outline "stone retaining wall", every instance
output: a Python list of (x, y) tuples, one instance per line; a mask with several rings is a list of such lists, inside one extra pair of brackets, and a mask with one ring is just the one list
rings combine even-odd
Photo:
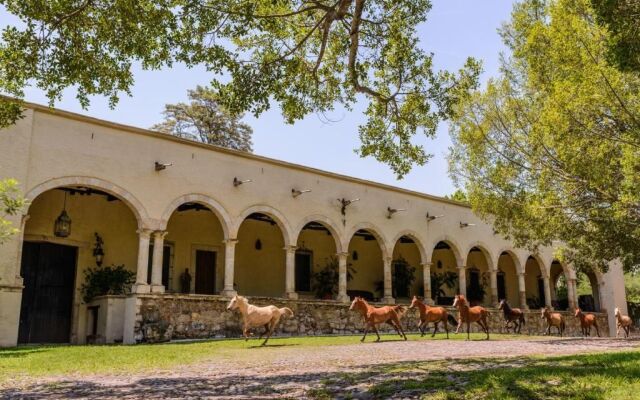
[[(238, 313), (225, 310), (229, 299), (219, 296), (157, 294), (137, 295), (136, 307), (135, 338), (136, 342), (159, 342), (180, 339), (239, 337), (241, 333), (241, 319)], [(349, 310), (349, 305), (332, 301), (289, 300), (276, 298), (250, 298), (251, 304), (260, 305), (274, 304), (279, 307), (290, 307), (295, 317), (282, 320), (277, 329), (276, 336), (344, 334), (362, 333), (363, 321), (360, 315)], [(528, 311), (526, 315), (526, 323), (522, 330), (522, 334), (539, 335), (545, 331), (546, 323), (540, 319), (540, 311)], [(503, 313), (496, 309), (490, 309), (490, 332), (495, 333), (504, 333)], [(419, 318), (417, 310), (408, 310), (401, 320), (406, 331), (416, 331)], [(579, 322), (572, 313), (564, 312), (566, 320), (566, 336), (580, 336)], [(601, 336), (608, 336), (608, 322), (606, 313), (597, 313)], [(450, 313), (457, 318), (457, 311), (450, 307)], [(393, 329), (381, 326), (386, 333)], [(472, 331), (479, 331), (475, 325)]]

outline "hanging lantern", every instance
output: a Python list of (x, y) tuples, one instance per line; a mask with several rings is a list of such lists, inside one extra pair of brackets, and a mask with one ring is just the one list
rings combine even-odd
[(96, 232), (95, 234), (96, 242), (93, 250), (93, 254), (96, 260), (96, 264), (99, 268), (102, 265), (103, 261), (104, 254), (103, 245), (103, 240), (100, 235)]
[(64, 199), (64, 204), (63, 209), (61, 213), (55, 221), (54, 228), (54, 235), (57, 237), (68, 237), (71, 232), (71, 220), (66, 211), (66, 201), (67, 193), (65, 190)]

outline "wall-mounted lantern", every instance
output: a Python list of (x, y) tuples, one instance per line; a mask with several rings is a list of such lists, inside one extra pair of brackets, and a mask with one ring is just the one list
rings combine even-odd
[(357, 261), (358, 259), (358, 253), (355, 249), (352, 253), (352, 259), (353, 261)]
[(96, 232), (95, 235), (95, 243), (93, 251), (93, 256), (95, 257), (96, 261), (96, 265), (100, 267), (102, 265), (104, 256), (103, 244), (104, 244), (102, 237)]
[(463, 222), (460, 222), (460, 227), (461, 229), (464, 228), (472, 226), (475, 226), (475, 224)]
[(64, 200), (63, 209), (61, 213), (55, 221), (54, 226), (54, 235), (57, 237), (68, 237), (71, 232), (71, 224), (72, 222), (66, 211), (66, 203), (67, 193), (65, 190), (64, 195)]
[(237, 187), (245, 183), (249, 183), (253, 181), (251, 179), (241, 180), (236, 177), (234, 177), (233, 183), (234, 187)]
[(436, 219), (444, 217), (444, 215), (429, 215), (431, 214), (427, 212), (426, 216), (427, 222), (431, 222), (435, 220)]
[(155, 161), (155, 171), (161, 171), (167, 168), (168, 167), (174, 165), (171, 163), (161, 163), (157, 161)]
[(295, 198), (305, 193), (308, 193), (312, 191), (311, 189), (304, 189), (302, 190), (296, 189), (295, 188), (291, 190), (292, 196), (293, 197)]
[(255, 242), (254, 246), (256, 250), (261, 250), (262, 248), (262, 243), (260, 239), (258, 238)]
[(394, 214), (398, 212), (403, 212), (407, 210), (405, 209), (397, 209), (389, 207), (387, 209), (387, 218), (390, 219), (391, 219)]

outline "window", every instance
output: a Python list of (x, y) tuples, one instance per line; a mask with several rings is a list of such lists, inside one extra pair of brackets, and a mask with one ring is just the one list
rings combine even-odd
[(295, 259), (295, 292), (311, 292), (312, 265), (312, 252), (305, 250), (300, 250), (296, 252)]

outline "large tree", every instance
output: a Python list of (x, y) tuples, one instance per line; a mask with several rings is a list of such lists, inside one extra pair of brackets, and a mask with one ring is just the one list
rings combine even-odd
[(624, 72), (609, 62), (610, 32), (598, 24), (589, 0), (526, 0), (515, 5), (511, 20), (500, 31), (509, 52), (504, 58), (501, 76), (490, 81), (484, 89), (475, 93), (457, 107), (451, 130), (454, 143), (450, 159), (452, 175), (466, 191), (473, 208), (496, 226), (497, 230), (524, 246), (550, 245), (557, 240), (562, 247), (559, 256), (581, 268), (606, 268), (607, 261), (620, 257), (626, 269), (636, 269), (640, 260), (640, 81), (638, 73)]
[(241, 116), (231, 115), (218, 104), (215, 94), (211, 89), (197, 86), (195, 90), (188, 90), (189, 103), (166, 104), (164, 113), (165, 121), (155, 125), (151, 129), (181, 137), (199, 141), (206, 143), (248, 152), (252, 152), (252, 142), (251, 138), (253, 131), (251, 127), (240, 120)]
[[(450, 115), (452, 108), (478, 80), (479, 64), (470, 58), (458, 73), (433, 70), (432, 55), (421, 49), (415, 28), (425, 21), (431, 5), (429, 0), (53, 0), (0, 0), (9, 12), (18, 17), (25, 26), (4, 26), (0, 46), (0, 91), (21, 98), (27, 85), (35, 85), (46, 92), (52, 104), (59, 99), (64, 88), (75, 87), (80, 104), (87, 106), (91, 95), (106, 95), (115, 106), (121, 93), (127, 93), (135, 80), (130, 70), (134, 61), (146, 69), (169, 67), (177, 61), (190, 66), (203, 63), (212, 73), (212, 86), (222, 107), (235, 114), (249, 111), (258, 116), (276, 102), (286, 121), (292, 123), (311, 113), (331, 112), (337, 105), (350, 109), (356, 101), (367, 101), (366, 121), (359, 129), (362, 156), (372, 156), (389, 165), (400, 176), (408, 172), (413, 164), (424, 164), (428, 158), (427, 152), (412, 139), (418, 133), (433, 137), (439, 121)], [(13, 121), (21, 115), (15, 102), (0, 101), (0, 127)]]
[(5, 218), (17, 214), (25, 205), (25, 201), (19, 194), (18, 185), (16, 181), (12, 179), (7, 179), (3, 180), (0, 180), (0, 245), (11, 236), (17, 233), (18, 229), (9, 221)]
[(610, 32), (609, 41), (609, 52), (610, 58), (619, 68), (624, 70), (640, 72), (640, 1), (636, 0), (591, 0), (599, 22), (607, 26)]

